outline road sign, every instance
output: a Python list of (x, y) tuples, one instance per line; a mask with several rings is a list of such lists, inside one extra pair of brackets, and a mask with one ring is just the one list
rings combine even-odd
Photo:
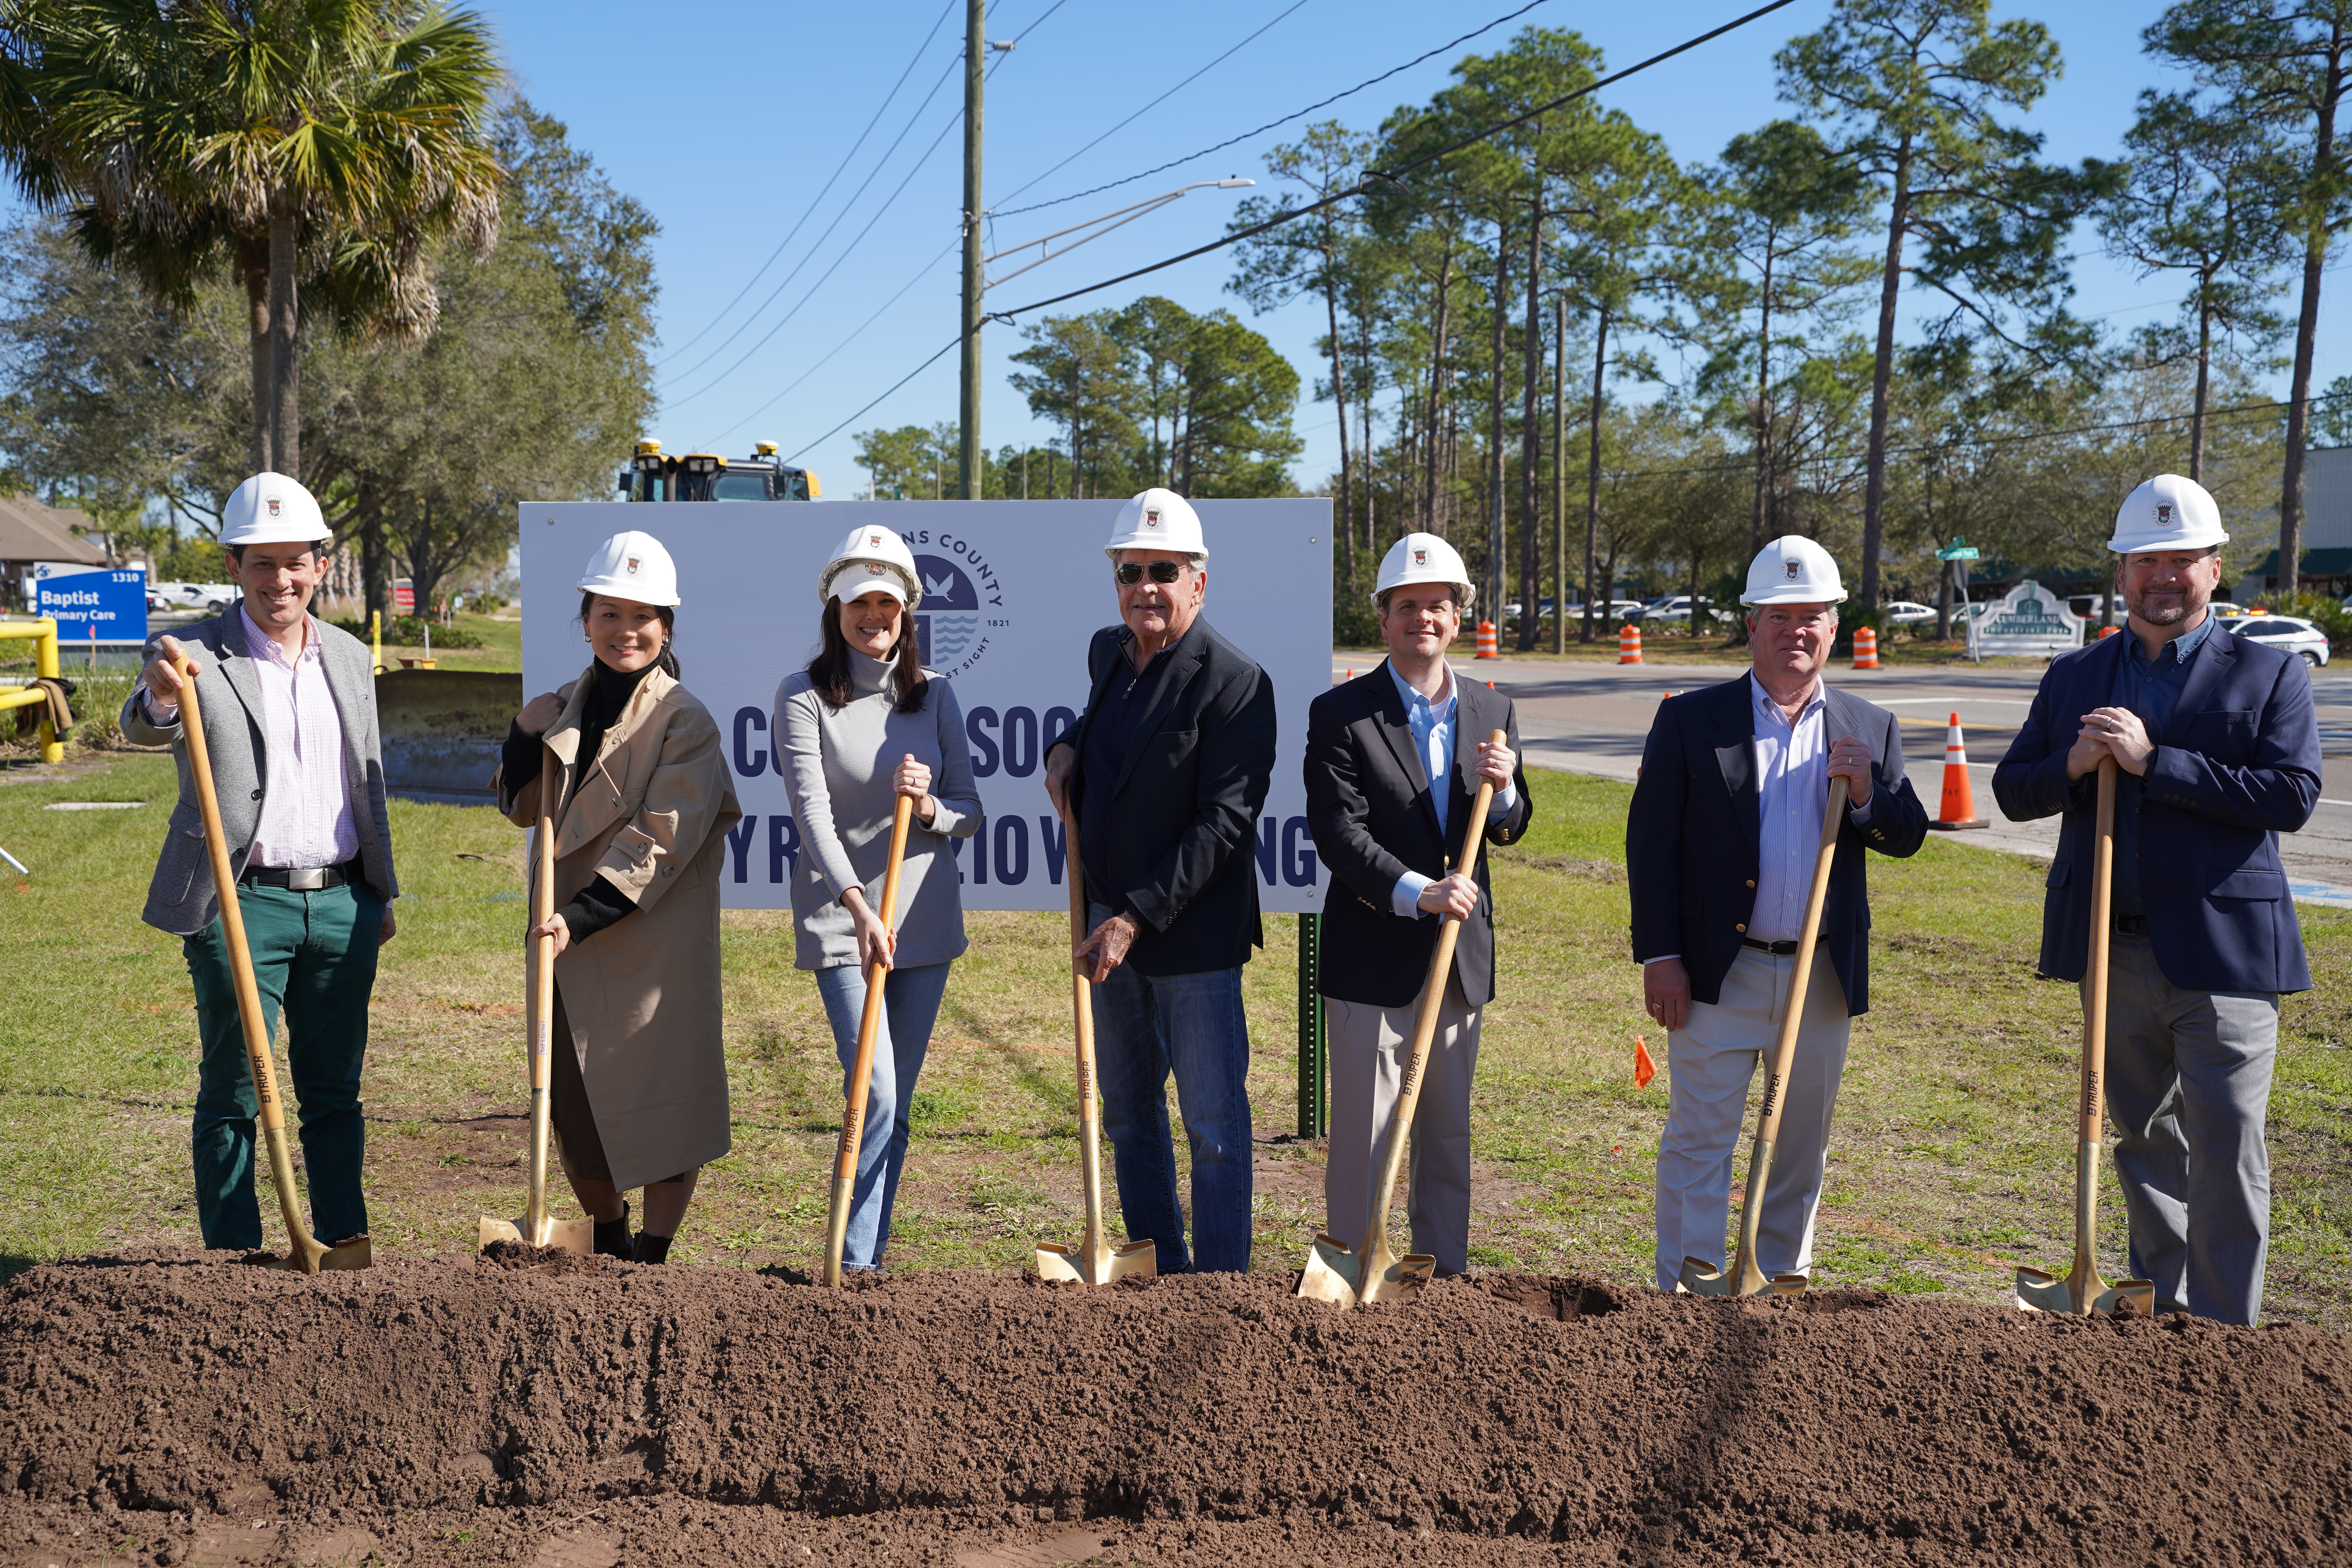
[(35, 580), (35, 614), (57, 619), (60, 642), (86, 646), (93, 640), (100, 645), (140, 647), (147, 637), (147, 605), (144, 573), (137, 570), (93, 570), (46, 576)]
[(1980, 559), (1980, 552), (1976, 547), (1955, 544), (1955, 546), (1936, 552), (1937, 559), (1947, 561), (1959, 560), (1968, 561)]

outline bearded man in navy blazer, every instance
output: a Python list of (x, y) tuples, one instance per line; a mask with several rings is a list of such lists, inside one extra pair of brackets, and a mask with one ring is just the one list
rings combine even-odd
[[(2126, 631), (2053, 661), (2026, 721), (1994, 775), (1995, 799), (2013, 820), (2064, 815), (2047, 888), (2039, 970), (2051, 978), (2084, 982), (2093, 940), (2109, 942), (2105, 1106), (2119, 1132), (2113, 1157), (2126, 1204), (2132, 1274), (2154, 1282), (2158, 1309), (2252, 1325), (2260, 1312), (2271, 1194), (2264, 1127), (2276, 1047), (2279, 994), (2312, 987), (2276, 836), (2302, 828), (2317, 801), (2323, 766), (2309, 672), (2296, 655), (2235, 637), (2210, 615), (2224, 534), (2214, 499), (2194, 480), (2161, 474), (2137, 488), (2120, 508), (2109, 548), (2118, 556), (2117, 590), (2128, 611)], [(2111, 932), (2090, 931), (2097, 768), (2109, 756), (2117, 763)]]
[(1844, 595), (1834, 561), (1813, 541), (1791, 534), (1769, 542), (1750, 565), (1744, 600), (1754, 662), (1750, 674), (1664, 701), (1653, 724), (1628, 818), (1627, 847), (1634, 958), (1643, 963), (1645, 1010), (1667, 1031), (1670, 1109), (1656, 1164), (1657, 1283), (1675, 1290), (1685, 1258), (1719, 1269), (1724, 1259), (1731, 1173), (1749, 1080), (1780, 1027), (1833, 779), (1848, 782), (1846, 820), (1841, 824), (1759, 1233), (1758, 1264), (1767, 1275), (1808, 1272), (1825, 1152), (1853, 1017), (1868, 1009), (1865, 849), (1908, 858), (1925, 842), (1927, 816), (1905, 773), (1897, 720), (1885, 710), (1826, 686), (1822, 677)]

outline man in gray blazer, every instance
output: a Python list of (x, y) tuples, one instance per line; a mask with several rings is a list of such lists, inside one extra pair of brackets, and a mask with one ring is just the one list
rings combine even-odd
[(292, 479), (267, 471), (241, 484), (225, 510), (222, 540), (243, 595), (240, 605), (189, 628), (184, 642), (166, 636), (121, 715), (122, 732), (135, 744), (173, 746), (181, 784), (142, 918), (181, 939), (195, 992), (202, 1055), (191, 1142), (199, 1223), (207, 1247), (258, 1249), (262, 1237), (253, 1173), (257, 1105), (178, 703), (184, 684), (173, 661), (189, 656), (241, 911), (265, 1016), (273, 1034), (281, 1008), (310, 1196), (312, 1234), (334, 1247), (365, 1237), (368, 1226), (361, 1180), (365, 1130), (359, 1092), (378, 948), (394, 935), (394, 879), (369, 648), (309, 615), (330, 534), (314, 497)]

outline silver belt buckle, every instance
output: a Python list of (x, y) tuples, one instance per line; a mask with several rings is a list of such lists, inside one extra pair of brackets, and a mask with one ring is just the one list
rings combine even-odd
[(327, 887), (325, 868), (290, 868), (287, 873), (287, 886), (289, 890), (322, 890)]

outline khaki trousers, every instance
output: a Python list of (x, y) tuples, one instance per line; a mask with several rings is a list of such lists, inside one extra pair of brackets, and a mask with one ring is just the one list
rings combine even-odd
[[(1401, 1008), (1384, 1008), (1329, 999), (1330, 1128), (1326, 1175), (1327, 1232), (1353, 1250), (1368, 1240), (1373, 1192), (1418, 1009), (1418, 1001)], [(1480, 1012), (1468, 1006), (1456, 976), (1449, 975), (1412, 1126), (1408, 1163), (1408, 1202), (1412, 1251), (1434, 1256), (1439, 1275), (1458, 1274), (1466, 1268), (1471, 1176), (1470, 1100), (1480, 1030)]]
[[(1656, 1276), (1660, 1289), (1674, 1290), (1685, 1257), (1720, 1267), (1726, 1258), (1730, 1184), (1742, 1144), (1749, 1085), (1764, 1055), (1774, 1043), (1796, 960), (1743, 948), (1723, 982), (1717, 1005), (1693, 1004), (1685, 1028), (1669, 1035), (1670, 1107), (1656, 1166)], [(1841, 984), (1827, 953), (1817, 950), (1797, 1040), (1775, 1155), (1760, 1221), (1757, 1262), (1765, 1274), (1810, 1271), (1815, 1212), (1825, 1169), (1826, 1142), (1847, 1049), (1851, 1025)]]

